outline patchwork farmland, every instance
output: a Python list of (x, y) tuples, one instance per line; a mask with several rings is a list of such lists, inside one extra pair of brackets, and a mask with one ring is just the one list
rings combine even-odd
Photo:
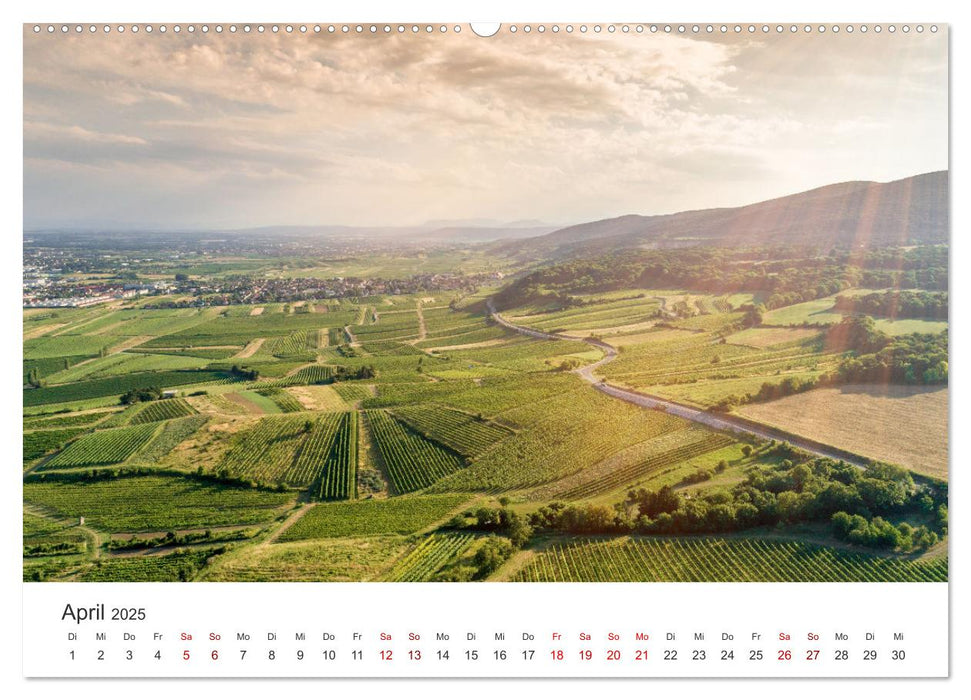
[[(937, 317), (901, 317), (880, 282), (854, 272), (854, 286), (822, 267), (811, 293), (790, 293), (675, 276), (692, 253), (645, 253), (645, 272), (621, 284), (610, 280), (624, 265), (597, 267), (598, 280), (554, 267), (472, 288), (291, 300), (233, 301), (171, 295), (64, 310), (25, 310), (23, 378), (24, 577), (31, 580), (128, 581), (938, 581), (947, 579), (947, 337), (938, 290), (908, 292), (907, 303), (937, 310)], [(272, 259), (199, 263), (200, 276), (245, 273), (250, 262), (278, 281), (295, 274)], [(904, 254), (914, 270), (941, 264), (939, 251), (918, 249)], [(653, 397), (653, 409), (598, 390), (610, 387)], [(854, 298), (891, 308), (898, 315), (853, 313)], [(434, 253), (431, 262), (381, 260), (383, 269), (457, 261)], [(773, 285), (820, 263), (810, 260), (782, 267)], [(731, 430), (713, 421), (727, 416), (752, 430)], [(800, 440), (835, 451), (828, 457), (795, 444)], [(651, 266), (651, 255), (666, 256), (662, 272)], [(757, 427), (773, 428), (776, 439), (758, 436)], [(724, 251), (710, 257), (725, 267)]]

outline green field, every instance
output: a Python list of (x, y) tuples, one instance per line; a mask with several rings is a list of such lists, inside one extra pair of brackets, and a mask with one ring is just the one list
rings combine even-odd
[(378, 410), (365, 412), (371, 433), (374, 437), (387, 476), (395, 493), (399, 494), (422, 489), (460, 470), (463, 465), (459, 456), (432, 442), (383, 411)]
[(313, 365), (302, 368), (293, 375), (299, 382), (310, 384), (322, 384), (326, 383), (331, 379), (333, 372), (331, 367), (320, 365)]
[(832, 296), (792, 305), (769, 311), (764, 317), (764, 323), (768, 325), (787, 326), (795, 326), (807, 324), (820, 325), (828, 325), (839, 322), (843, 318), (843, 313), (832, 310), (836, 296)]
[(442, 519), (468, 499), (462, 496), (442, 495), (438, 496), (412, 496), (381, 500), (369, 500), (347, 503), (320, 504), (313, 507), (292, 526), (282, 533), (279, 541), (284, 542), (323, 538), (393, 534), (406, 534), (422, 530)]
[[(308, 486), (318, 478), (323, 465), (319, 459), (315, 459), (318, 440), (317, 430), (334, 431), (326, 417), (317, 420), (319, 426), (321, 422), (327, 424), (315, 430), (314, 421), (304, 418), (278, 417), (267, 417), (258, 421), (254, 427), (239, 434), (233, 441), (233, 445), (220, 463), (220, 467), (235, 475), (252, 478), (268, 482), (280, 482), (297, 486)], [(302, 452), (309, 439), (311, 446), (305, 457)]]
[(162, 401), (145, 403), (141, 405), (128, 421), (128, 424), (133, 425), (156, 422), (193, 415), (197, 412), (186, 402), (180, 399), (169, 399)]
[(198, 570), (202, 568), (212, 554), (212, 549), (188, 549), (160, 556), (140, 556), (105, 558), (98, 559), (78, 577), (78, 580), (89, 582), (111, 582), (115, 581), (128, 582), (185, 581), (192, 580)]
[(476, 416), (439, 406), (426, 404), (421, 406), (404, 407), (395, 411), (394, 415), (427, 438), (438, 442), (465, 457), (472, 458), (512, 434), (509, 430), (495, 424), (488, 423)]
[(682, 582), (708, 581), (743, 582), (823, 582), (948, 581), (947, 557), (927, 560), (880, 557), (798, 542), (762, 539), (727, 539), (691, 538), (673, 539), (623, 538), (615, 540), (595, 540), (553, 545), (539, 553), (514, 575), (514, 580), (559, 582), (563, 581)]
[(24, 355), (24, 360), (37, 360), (51, 358), (67, 358), (80, 356), (95, 357), (106, 348), (108, 344), (104, 338), (87, 336), (52, 336), (26, 340), (23, 345)]
[(378, 537), (317, 540), (276, 544), (262, 548), (247, 548), (220, 558), (204, 573), (202, 580), (216, 581), (265, 582), (363, 581), (382, 580), (385, 573), (407, 548), (407, 540), (401, 536), (382, 536)]
[[(707, 291), (653, 278), (684, 252), (659, 250), (663, 263), (618, 289), (603, 281), (629, 263), (619, 259), (530, 288), (527, 299), (502, 309), (504, 319), (561, 336), (531, 338), (500, 325), (487, 314), (486, 300), (547, 268), (506, 260), (505, 278), (408, 293), (314, 299), (285, 287), (250, 303), (266, 280), (346, 276), (353, 289), (373, 290), (382, 273), (420, 274), (419, 291), (457, 264), (492, 272), (496, 259), (477, 249), (462, 253), (431, 248), (419, 258), (397, 260), (379, 253), (343, 257), (205, 256), (188, 253), (177, 261), (130, 263), (149, 279), (164, 279), (175, 270), (197, 277), (203, 287), (258, 272), (264, 281), (239, 287), (246, 303), (228, 303), (223, 295), (153, 295), (80, 309), (24, 310), (23, 413), (24, 578), (28, 580), (131, 581), (425, 581), (471, 579), (534, 581), (946, 581), (946, 489), (931, 478), (902, 487), (915, 499), (926, 493), (932, 505), (866, 513), (929, 529), (922, 548), (849, 546), (834, 540), (826, 513), (731, 529), (657, 529), (671, 511), (641, 516), (637, 499), (664, 489), (689, 509), (731, 504), (733, 517), (755, 501), (734, 493), (760, 475), (780, 510), (814, 497), (789, 481), (813, 464), (809, 454), (617, 399), (592, 387), (579, 370), (606, 357), (590, 335), (614, 346), (618, 355), (592, 369), (594, 378), (703, 409), (726, 411), (939, 479), (946, 479), (946, 385), (917, 383), (947, 370), (916, 364), (908, 382), (882, 393), (866, 382), (789, 393), (783, 398), (752, 397), (768, 387), (836, 377), (855, 351), (831, 340), (836, 294), (865, 293), (836, 279), (788, 294), (787, 278), (802, 272), (790, 259), (764, 261), (737, 292), (731, 280)], [(911, 334), (946, 330), (946, 321), (875, 319), (872, 327), (912, 343), (904, 351), (924, 347)], [(805, 407), (825, 403), (836, 424), (807, 418)], [(549, 510), (566, 509), (563, 522), (543, 521)], [(920, 427), (920, 440), (899, 429), (902, 425)], [(778, 307), (752, 316), (758, 302)], [(478, 558), (498, 558), (480, 571)]]
[(39, 516), (26, 510), (23, 512), (24, 526), (23, 539), (24, 555), (27, 560), (34, 561), (54, 555), (59, 556), (86, 555), (90, 552), (88, 538), (83, 530), (76, 525)]
[(876, 319), (876, 326), (877, 329), (889, 335), (904, 335), (914, 333), (931, 334), (935, 334), (947, 329), (949, 325), (947, 321), (912, 319), (899, 319), (895, 320), (883, 319)]
[[(715, 379), (702, 378), (691, 382), (671, 384), (662, 384), (642, 386), (635, 385), (648, 393), (661, 396), (679, 402), (703, 408), (710, 407), (726, 396), (741, 395), (758, 392), (765, 383), (775, 384), (784, 379), (804, 380), (813, 379), (823, 374), (823, 370), (818, 366), (816, 370), (788, 370), (737, 378)], [(826, 369), (831, 368), (832, 364), (825, 364)]]
[(388, 579), (392, 581), (409, 582), (429, 581), (445, 564), (468, 548), (474, 540), (474, 536), (470, 534), (433, 534), (423, 539), (404, 557), (400, 560), (388, 574)]
[(432, 486), (435, 492), (460, 491), (502, 491), (531, 488), (573, 475), (591, 467), (634, 444), (683, 427), (685, 423), (677, 418), (612, 400), (581, 385), (580, 380), (571, 377), (576, 390), (567, 396), (556, 395), (529, 405), (518, 406), (499, 414), (499, 420), (523, 427), (516, 434), (504, 440), (466, 468)]
[(259, 395), (269, 399), (282, 413), (297, 413), (303, 410), (303, 405), (299, 401), (279, 387), (272, 387), (268, 389), (261, 389), (257, 392)]
[(631, 292), (632, 299), (606, 300), (601, 302), (566, 310), (534, 315), (515, 316), (510, 319), (515, 322), (542, 330), (559, 332), (565, 331), (588, 330), (592, 331), (627, 326), (654, 320), (656, 311), (661, 307), (660, 298), (648, 296), (649, 292)]
[(291, 494), (212, 485), (175, 477), (145, 476), (81, 483), (49, 481), (24, 483), (24, 503), (46, 508), (63, 517), (75, 518), (83, 517), (89, 526), (108, 532), (135, 532), (265, 523), (278, 517), (295, 500)]
[(150, 423), (126, 428), (119, 428), (100, 431), (79, 438), (66, 449), (45, 463), (44, 468), (49, 469), (68, 467), (83, 467), (116, 464), (124, 461), (148, 443), (159, 429), (158, 425)]
[(354, 412), (327, 414), (317, 422), (303, 444), (295, 461), (294, 471), (310, 475), (319, 480), (318, 496), (322, 500), (337, 500), (351, 498), (356, 494), (355, 482), (357, 462), (358, 424), (358, 414)]
[[(238, 397), (249, 406), (264, 414), (276, 414), (284, 412), (277, 401), (273, 400), (273, 397), (269, 395), (267, 389), (260, 389), (252, 391), (246, 390), (237, 392), (233, 392), (234, 397)], [(270, 390), (275, 389), (279, 388), (273, 386)]]
[(266, 313), (255, 316), (226, 315), (207, 320), (186, 330), (158, 336), (143, 344), (143, 348), (191, 348), (225, 346), (235, 346), (241, 348), (256, 337), (275, 338), (270, 348), (279, 347), (285, 352), (298, 347), (306, 347), (308, 336), (300, 333), (310, 331), (315, 332), (322, 328), (343, 326), (353, 322), (355, 316), (354, 312), (336, 312), (321, 314), (298, 314)]
[(24, 417), (23, 426), (25, 430), (43, 430), (68, 427), (91, 426), (101, 422), (113, 415), (116, 411), (96, 411), (98, 412), (79, 413), (75, 414), (42, 416), (29, 418)]
[(118, 376), (140, 372), (176, 370), (197, 370), (205, 368), (210, 360), (197, 357), (178, 355), (121, 352), (101, 358), (97, 358), (55, 373), (46, 375), (48, 383), (60, 384)]
[(150, 442), (136, 454), (132, 462), (153, 466), (157, 464), (182, 443), (190, 438), (206, 425), (210, 418), (206, 415), (191, 415), (184, 417), (167, 421), (155, 435)]
[(656, 473), (667, 467), (693, 459), (733, 444), (733, 440), (727, 436), (710, 432), (694, 441), (683, 441), (677, 447), (661, 452), (655, 452), (648, 458), (620, 467), (613, 468), (609, 474), (593, 479), (587, 479), (561, 487), (554, 493), (558, 499), (571, 500), (586, 498), (644, 480), (648, 476)]
[(23, 433), (23, 461), (28, 462), (51, 452), (62, 449), (69, 441), (85, 431), (84, 426), (74, 428), (63, 428), (51, 430), (35, 430)]
[(670, 322), (671, 327), (645, 332), (623, 342), (617, 359), (597, 372), (613, 384), (642, 390), (671, 399), (707, 408), (730, 396), (757, 393), (764, 384), (776, 385), (787, 379), (814, 379), (837, 368), (843, 354), (822, 342), (820, 330), (761, 327), (738, 331), (738, 314), (715, 312)]
[(131, 389), (154, 387), (167, 388), (227, 381), (230, 377), (225, 371), (175, 371), (141, 372), (103, 379), (89, 380), (68, 384), (53, 385), (35, 389), (25, 389), (23, 395), (24, 406), (33, 406), (120, 395)]

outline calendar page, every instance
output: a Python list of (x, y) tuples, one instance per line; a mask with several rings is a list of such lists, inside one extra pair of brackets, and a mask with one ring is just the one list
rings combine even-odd
[(22, 510), (23, 675), (28, 678), (943, 678), (949, 676), (949, 26), (933, 22), (637, 22), (642, 7), (617, 21), (428, 21), (363, 22), (113, 21), (109, 16), (23, 23), (22, 462)]

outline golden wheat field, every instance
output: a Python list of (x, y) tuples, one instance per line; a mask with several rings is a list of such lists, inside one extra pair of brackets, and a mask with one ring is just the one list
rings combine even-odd
[(927, 475), (943, 478), (948, 476), (948, 389), (902, 386), (847, 385), (842, 387), (819, 389), (766, 403), (744, 406), (736, 411), (742, 415), (829, 444), (876, 459), (893, 463)]

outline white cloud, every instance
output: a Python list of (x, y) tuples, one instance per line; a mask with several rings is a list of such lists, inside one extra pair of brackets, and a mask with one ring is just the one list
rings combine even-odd
[[(226, 197), (247, 203), (237, 225), (293, 223), (414, 223), (433, 210), (438, 218), (537, 218), (559, 221), (742, 203), (845, 178), (889, 179), (946, 166), (946, 38), (894, 36), (894, 45), (823, 39), (814, 47), (801, 39), (695, 38), (676, 36), (501, 35), (485, 40), (467, 34), (426, 36), (132, 35), (38, 36), (25, 34), (25, 211), (28, 224), (97, 216), (91, 206), (70, 203), (83, 191), (98, 202), (101, 189), (133, 216), (199, 227), (233, 219)], [(883, 151), (888, 133), (908, 147), (891, 155)]]
[(25, 141), (55, 140), (62, 139), (97, 144), (112, 144), (147, 145), (148, 143), (144, 138), (122, 134), (93, 131), (77, 125), (65, 126), (39, 122), (24, 122), (24, 133)]

